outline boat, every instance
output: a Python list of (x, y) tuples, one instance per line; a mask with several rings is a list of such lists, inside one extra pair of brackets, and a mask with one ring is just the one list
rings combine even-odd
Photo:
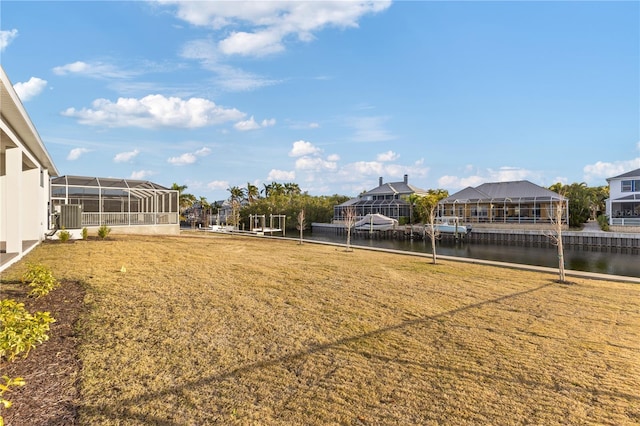
[(398, 220), (385, 216), (381, 214), (376, 213), (374, 214), (367, 214), (361, 219), (355, 223), (354, 228), (360, 231), (385, 231), (397, 228)]
[(470, 226), (461, 225), (459, 222), (459, 218), (455, 216), (442, 216), (436, 218), (435, 228), (437, 232), (444, 234), (466, 234), (472, 231)]

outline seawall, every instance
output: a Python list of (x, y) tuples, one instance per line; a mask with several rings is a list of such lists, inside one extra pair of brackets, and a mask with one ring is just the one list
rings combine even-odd
[[(553, 242), (549, 236), (551, 231), (547, 230), (497, 229), (480, 228), (472, 230), (469, 234), (460, 235), (457, 237), (469, 243), (532, 246), (552, 246)], [(640, 233), (575, 231), (562, 231), (563, 243), (567, 246), (579, 246), (584, 248), (608, 250), (612, 249), (627, 251), (634, 253), (640, 253)], [(425, 237), (421, 227), (414, 226), (412, 231), (409, 226), (401, 226), (393, 230), (368, 232), (368, 231), (352, 231), (352, 237), (357, 238), (386, 239), (421, 239)], [(346, 228), (341, 224), (312, 223), (312, 232), (320, 232), (331, 233), (335, 235), (346, 235)], [(451, 234), (441, 234), (440, 238), (454, 240), (455, 236)]]

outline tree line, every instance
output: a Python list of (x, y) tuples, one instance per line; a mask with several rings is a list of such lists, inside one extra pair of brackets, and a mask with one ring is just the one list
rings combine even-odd
[[(287, 229), (296, 229), (298, 216), (303, 209), (306, 223), (319, 222), (328, 223), (333, 219), (333, 207), (348, 200), (347, 196), (335, 194), (330, 196), (314, 196), (302, 191), (297, 183), (285, 183), (273, 182), (268, 184), (264, 184), (262, 189), (253, 184), (249, 183), (244, 187), (234, 186), (227, 188), (229, 195), (226, 200), (230, 206), (230, 214), (227, 218), (227, 224), (248, 229), (250, 215), (262, 215), (277, 214), (286, 216)], [(215, 217), (223, 206), (220, 201), (211, 203), (204, 197), (198, 197), (186, 192), (187, 186), (174, 183), (170, 189), (178, 190), (180, 194), (179, 198), (181, 221), (189, 223), (197, 222), (206, 226), (212, 224), (211, 217)]]

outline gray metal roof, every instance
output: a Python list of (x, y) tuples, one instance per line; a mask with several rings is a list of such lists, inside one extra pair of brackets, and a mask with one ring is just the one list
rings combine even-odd
[(390, 195), (395, 194), (406, 195), (410, 195), (414, 193), (423, 194), (428, 192), (413, 185), (407, 183), (403, 181), (398, 182), (392, 182), (386, 183), (371, 190), (362, 195)]
[(492, 198), (487, 194), (480, 191), (472, 187), (468, 187), (446, 198), (441, 201), (443, 203), (450, 203), (456, 201), (474, 201)]
[(608, 178), (607, 177), (607, 181), (609, 181), (613, 179), (624, 178), (640, 178), (640, 168), (633, 170), (614, 177)]
[(65, 176), (56, 177), (51, 179), (51, 183), (55, 185), (81, 186), (88, 187), (114, 188), (125, 189), (145, 189), (170, 190), (170, 189), (149, 181), (128, 179), (110, 178), (87, 177), (83, 176), (73, 176), (63, 175)]
[(450, 203), (457, 200), (466, 202), (473, 201), (497, 201), (508, 200), (515, 201), (524, 199), (537, 200), (564, 200), (565, 198), (550, 190), (534, 184), (525, 180), (519, 181), (484, 183), (475, 188), (469, 187), (462, 190), (452, 195), (441, 201), (441, 203)]
[(611, 201), (633, 201), (640, 200), (640, 194), (632, 194), (628, 195), (614, 199), (611, 199)]

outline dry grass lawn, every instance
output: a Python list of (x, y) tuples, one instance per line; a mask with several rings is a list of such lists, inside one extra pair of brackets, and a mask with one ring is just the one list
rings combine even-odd
[(447, 261), (432, 266), (429, 258), (390, 254), (289, 241), (219, 235), (173, 237), (113, 236), (109, 240), (40, 245), (21, 263), (9, 269), (5, 278), (20, 277), (26, 261), (47, 264), (59, 279), (80, 280), (86, 284), (88, 309), (80, 324), (81, 382), (79, 408), (81, 425), (188, 425), (233, 424), (269, 425), (590, 424), (640, 424), (640, 285), (572, 278), (573, 285), (556, 284), (554, 275)]

